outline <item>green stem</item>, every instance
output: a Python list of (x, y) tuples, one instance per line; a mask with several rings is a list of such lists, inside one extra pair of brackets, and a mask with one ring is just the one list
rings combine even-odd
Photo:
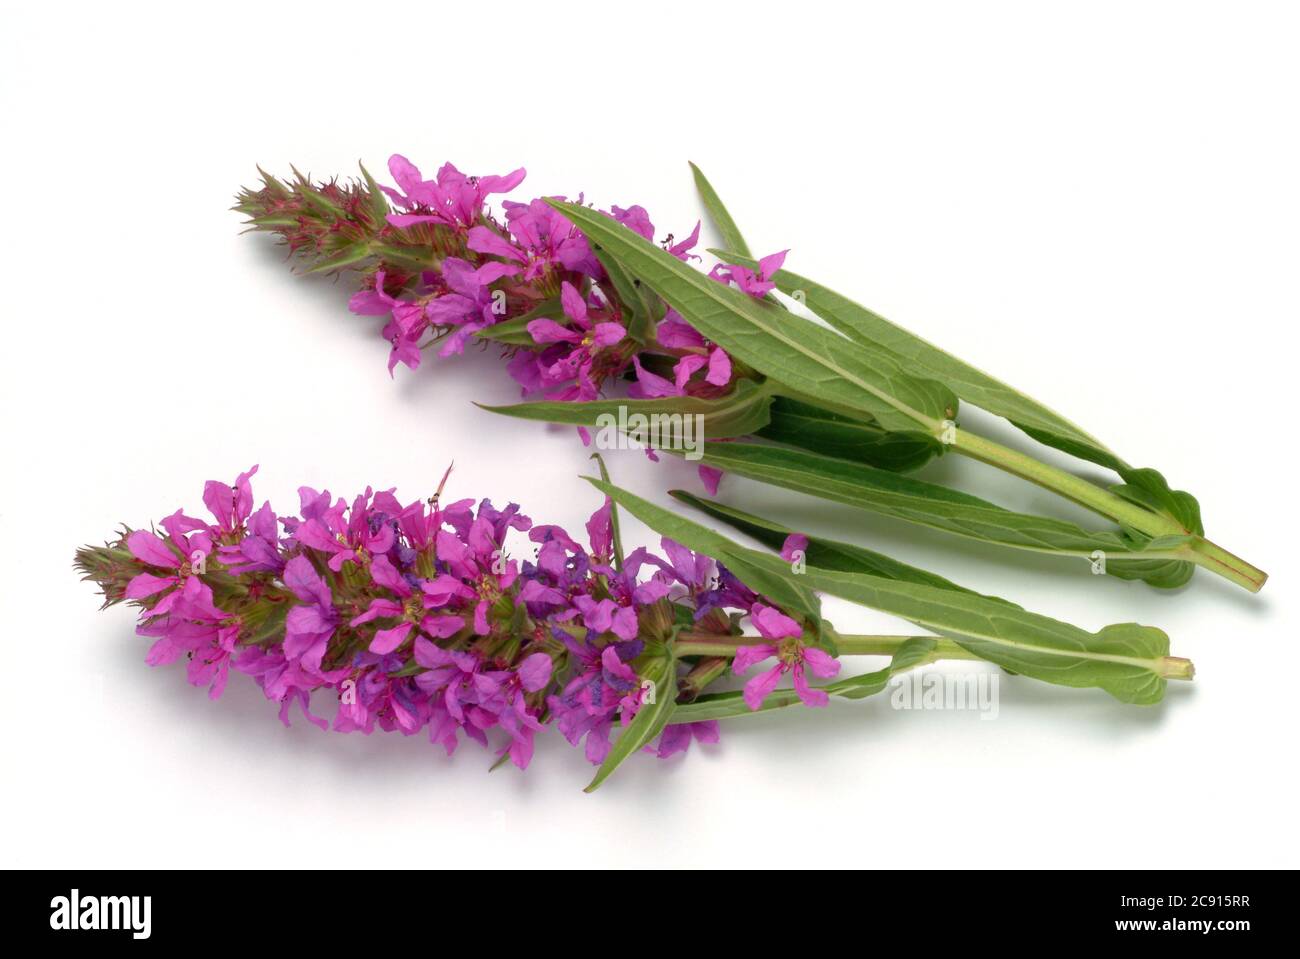
[[(918, 638), (934, 640), (936, 645), (929, 658), (940, 659), (980, 660), (980, 657), (966, 650), (951, 640), (929, 636), (905, 635), (836, 635), (835, 642), (841, 655), (871, 655), (892, 656), (906, 642)], [(678, 656), (704, 656), (728, 658), (734, 657), (739, 649), (749, 646), (763, 645), (772, 642), (761, 636), (740, 636), (726, 637), (704, 632), (683, 632), (678, 635), (674, 648)]]
[[(951, 445), (955, 451), (1024, 479), (1124, 525), (1150, 536), (1188, 535), (1188, 531), (1172, 518), (1146, 509), (1086, 480), (1020, 452), (967, 431), (956, 429)], [(1201, 566), (1253, 592), (1258, 592), (1268, 578), (1266, 573), (1203, 537), (1196, 536), (1192, 542), (1176, 551), (1178, 558)], [(1139, 554), (1115, 558), (1135, 559), (1147, 558)]]
[[(915, 665), (919, 666), (943, 659), (986, 661), (950, 639), (924, 635), (850, 635), (836, 634), (835, 641), (840, 655), (869, 655), (892, 656), (907, 642), (917, 639), (931, 640), (936, 644), (929, 654)], [(763, 636), (735, 636), (727, 637), (705, 632), (680, 632), (674, 648), (678, 656), (704, 656), (730, 659), (742, 648), (771, 643)], [(1191, 680), (1195, 674), (1192, 661), (1183, 657), (1163, 656), (1156, 660), (1156, 671), (1163, 679)]]
[[(740, 649), (750, 646), (767, 644), (769, 640), (760, 636), (734, 636), (726, 637), (704, 632), (683, 632), (678, 634), (675, 650), (679, 656), (708, 656), (690, 672), (692, 677), (707, 670), (708, 680), (690, 689), (688, 694), (680, 698), (670, 721), (674, 723), (686, 723), (702, 719), (732, 718), (743, 715), (753, 715), (794, 704), (798, 699), (790, 698), (783, 702), (765, 704), (760, 710), (750, 712), (715, 714), (716, 703), (695, 701), (700, 689), (724, 672), (726, 659), (735, 656)], [(878, 635), (836, 635), (836, 643), (841, 655), (892, 655), (906, 642), (916, 639), (932, 640), (936, 646), (923, 657), (903, 668), (894, 669), (891, 675), (897, 675), (946, 659), (985, 661), (981, 657), (963, 648), (952, 640), (930, 636)], [(1191, 681), (1195, 671), (1192, 661), (1183, 657), (1163, 656), (1152, 661), (1156, 673), (1165, 680)]]
[(1186, 530), (1171, 518), (1152, 512), (1084, 479), (1013, 449), (958, 428), (951, 446), (955, 451), (1003, 470), (1065, 497), (1076, 503), (1151, 536), (1186, 534)]
[(1268, 574), (1205, 538), (1199, 537), (1184, 549), (1184, 558), (1226, 578), (1252, 592), (1258, 592), (1268, 579)]
[(728, 657), (708, 657), (701, 659), (678, 683), (678, 703), (686, 703), (694, 701), (710, 684), (722, 676), (729, 668)]

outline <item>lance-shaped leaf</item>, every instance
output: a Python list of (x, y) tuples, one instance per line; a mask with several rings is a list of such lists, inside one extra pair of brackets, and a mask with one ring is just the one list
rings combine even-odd
[[(883, 691), (892, 677), (898, 673), (926, 664), (937, 645), (936, 640), (917, 636), (900, 646), (888, 665), (882, 669), (815, 687), (831, 695), (853, 700), (864, 699)], [(672, 718), (674, 723), (684, 723), (754, 715), (801, 703), (794, 689), (783, 688), (775, 690), (768, 695), (758, 710), (750, 710), (744, 701), (742, 692), (728, 692), (701, 695), (691, 703), (677, 705)]]
[[(778, 396), (773, 401), (770, 423), (758, 434), (769, 439), (847, 459), (868, 463), (881, 468), (903, 471), (917, 468), (942, 451), (940, 445), (926, 435), (890, 433), (864, 418), (845, 416), (793, 398)], [(741, 232), (713, 186), (697, 165), (691, 161), (690, 165), (698, 192), (709, 216), (728, 250), (745, 257), (752, 255)]]
[[(931, 378), (947, 384), (962, 400), (1019, 424), (1052, 433), (1113, 460), (1115, 456), (1097, 440), (1063, 417), (1024, 394), (840, 294), (797, 273), (782, 268), (771, 277), (779, 290), (803, 303), (815, 314), (846, 336), (863, 345), (890, 351), (912, 375)], [(724, 261), (756, 269), (757, 261), (747, 254), (737, 254), (722, 250), (709, 250)]]
[(884, 351), (866, 349), (839, 334), (711, 279), (600, 212), (566, 202), (547, 201), (584, 232), (589, 240), (619, 259), (628, 271), (650, 286), (693, 327), (747, 365), (830, 409), (847, 409), (872, 415), (884, 429), (900, 432), (916, 431), (939, 435), (943, 420), (955, 414), (956, 398), (943, 384), (906, 376), (893, 356)]
[[(911, 582), (975, 594), (974, 592), (943, 577), (860, 546), (806, 534), (808, 542), (804, 557), (807, 564), (826, 569), (860, 573), (907, 582)], [(670, 490), (670, 496), (728, 524), (779, 553), (788, 537), (794, 531), (775, 522), (711, 500), (707, 500), (682, 490)], [(985, 597), (1000, 602), (1009, 602), (996, 597)]]
[(781, 557), (745, 548), (680, 516), (664, 511), (621, 489), (604, 485), (609, 495), (654, 530), (690, 545), (688, 537), (708, 546), (697, 548), (734, 569), (739, 562), (748, 570), (766, 570), (771, 577), (797, 581), (801, 588), (819, 590), (906, 619), (948, 638), (975, 655), (1019, 674), (1065, 686), (1101, 688), (1123, 702), (1149, 705), (1162, 699), (1167, 678), (1190, 678), (1190, 663), (1168, 658), (1168, 637), (1159, 629), (1132, 624), (1113, 625), (1094, 633), (1007, 604), (951, 589), (838, 570), (824, 570), (809, 566), (797, 575)]
[[(1169, 637), (1160, 629), (1131, 623), (1110, 625), (1094, 633), (1053, 619), (967, 593), (839, 571), (808, 567), (802, 575), (810, 587), (901, 617), (947, 637), (970, 652), (1015, 673), (1070, 687), (1098, 687), (1125, 703), (1151, 705), (1163, 699), (1167, 677), (1191, 678), (1186, 661), (1169, 659)], [(775, 569), (787, 567), (779, 557), (764, 556), (752, 562)]]
[(872, 421), (848, 416), (783, 396), (776, 396), (772, 402), (769, 423), (757, 432), (758, 436), (777, 442), (893, 471), (904, 472), (918, 468), (942, 451), (942, 444), (923, 434), (888, 432)]
[[(658, 533), (698, 553), (715, 558), (734, 544), (728, 539), (671, 511), (655, 505), (606, 482), (589, 477), (582, 477)], [(757, 592), (768, 597), (788, 611), (800, 613), (809, 619), (816, 633), (821, 631), (820, 603), (813, 591), (787, 575), (788, 571), (773, 574), (768, 568), (754, 566), (745, 556), (739, 554), (726, 563), (739, 578)], [(635, 509), (629, 504), (635, 502)]]
[(592, 245), (593, 252), (604, 268), (607, 276), (627, 314), (623, 319), (629, 335), (635, 341), (643, 345), (654, 341), (657, 323), (664, 315), (663, 303), (627, 272), (619, 261), (606, 253), (598, 245)]
[(670, 653), (651, 658), (640, 674), (640, 678), (653, 684), (651, 701), (643, 703), (632, 720), (615, 741), (594, 777), (584, 791), (590, 793), (599, 787), (624, 760), (650, 743), (666, 726), (675, 708), (676, 689), (675, 660)]
[(481, 406), (486, 410), (518, 418), (613, 430), (631, 435), (645, 445), (656, 436), (655, 448), (679, 452), (697, 449), (703, 439), (719, 439), (750, 435), (767, 424), (772, 396), (766, 385), (743, 379), (728, 395), (711, 398), (688, 396), (647, 399), (611, 399), (580, 402), (541, 401), (502, 406)]
[[(943, 381), (963, 401), (1005, 418), (1039, 442), (1118, 472), (1128, 485), (1114, 491), (1134, 490), (1129, 499), (1180, 522), (1188, 533), (1203, 535), (1197, 501), (1187, 492), (1173, 490), (1157, 470), (1132, 468), (1097, 439), (1050, 408), (833, 290), (784, 268), (771, 277), (779, 290), (805, 304), (811, 311), (846, 336), (862, 344), (890, 351), (909, 374)], [(758, 263), (750, 254), (709, 250), (722, 260), (755, 269)]]
[[(1179, 532), (1194, 532), (1179, 516), (1196, 510), (1190, 495), (1170, 490), (1158, 473), (1132, 470), (1081, 429), (988, 376), (920, 341), (928, 366), (872, 339), (849, 339), (777, 307), (718, 284), (599, 212), (559, 201), (548, 201), (670, 303), (685, 319), (747, 365), (793, 391), (794, 397), (840, 412), (870, 415), (887, 431), (941, 436), (956, 412), (957, 396), (939, 376), (956, 363), (966, 388), (984, 391), (985, 403), (1020, 403), (1020, 410), (1010, 410), (1016, 424), (1049, 437), (1061, 449), (1078, 449), (1101, 463), (1114, 464), (1131, 486), (1139, 486), (1162, 504), (1163, 508), (1140, 507), (1161, 517), (1159, 522), (1128, 524), (1143, 527), (1147, 535), (1168, 535), (1170, 518), (1182, 527)], [(1212, 557), (1206, 564), (1257, 590), (1265, 575), (1211, 544), (1196, 544), (1197, 552)], [(1164, 585), (1185, 579), (1189, 571), (1179, 566), (1159, 566)], [(1119, 515), (1099, 491), (1088, 495), (1088, 503), (1110, 517)], [(1046, 424), (1041, 428), (1023, 423), (1025, 417)], [(1133, 498), (1116, 495), (1112, 502), (1124, 500), (1131, 509)], [(1072, 479), (1063, 472), (1056, 482)]]
[(711, 184), (696, 164), (690, 162), (696, 187), (710, 218), (727, 248), (745, 256), (750, 256), (750, 251), (737, 225)]
[[(1065, 520), (1012, 511), (972, 495), (907, 476), (805, 451), (753, 443), (705, 443), (703, 464), (774, 485), (982, 541), (1025, 550), (1090, 558), (1099, 550), (1104, 555), (1106, 572), (1125, 578), (1152, 576), (1151, 585), (1182, 585), (1167, 564), (1178, 561), (1171, 555), (1191, 541), (1187, 535), (1138, 540), (1117, 530), (1089, 530)], [(1135, 560), (1152, 564), (1144, 568), (1125, 561)], [(1179, 563), (1178, 576), (1190, 564)]]

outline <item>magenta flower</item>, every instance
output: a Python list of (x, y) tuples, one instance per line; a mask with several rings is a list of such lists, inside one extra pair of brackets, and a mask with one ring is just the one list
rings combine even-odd
[(674, 368), (675, 384), (679, 391), (684, 391), (685, 384), (695, 372), (703, 368), (706, 372), (704, 382), (717, 387), (725, 387), (731, 381), (732, 367), (729, 356), (719, 347), (712, 344), (683, 320), (676, 311), (669, 309), (658, 327), (656, 335), (659, 344), (666, 349), (685, 352)]
[(733, 660), (733, 672), (740, 675), (757, 663), (773, 657), (778, 659), (778, 663), (766, 672), (752, 678), (744, 686), (743, 697), (750, 710), (758, 710), (768, 695), (773, 691), (783, 675), (790, 673), (798, 697), (807, 706), (820, 707), (828, 705), (829, 697), (824, 691), (812, 688), (807, 683), (805, 668), (819, 678), (831, 678), (840, 672), (840, 663), (824, 651), (801, 643), (802, 628), (798, 622), (774, 608), (758, 601), (751, 611), (751, 619), (761, 635), (772, 642), (740, 647)]
[[(527, 203), (503, 202), (508, 229), (515, 240), (518, 249), (528, 263), (525, 272), (525, 279), (533, 279), (548, 270), (563, 269), (595, 278), (601, 276), (603, 271), (584, 235), (568, 220), (543, 200), (537, 199)], [(576, 202), (584, 202), (581, 194)], [(553, 199), (565, 200), (562, 196)]]
[(661, 759), (669, 757), (679, 752), (687, 751), (692, 741), (704, 744), (716, 744), (719, 740), (719, 726), (716, 720), (669, 725), (665, 728), (659, 740), (658, 747), (651, 750)]
[(629, 606), (621, 606), (610, 598), (596, 600), (587, 595), (580, 595), (574, 598), (574, 605), (580, 614), (584, 625), (597, 634), (611, 632), (625, 640), (632, 640), (636, 638), (638, 630), (638, 623), (635, 609)]
[(253, 500), (250, 480), (259, 467), (255, 465), (249, 470), (238, 475), (234, 488), (211, 479), (205, 483), (203, 497), (204, 503), (217, 521), (217, 525), (212, 530), (214, 537), (233, 536), (242, 533), (244, 523), (251, 514)]
[(433, 581), (419, 581), (419, 591), (397, 571), (385, 555), (379, 555), (369, 564), (372, 581), (396, 594), (397, 599), (375, 598), (364, 613), (353, 618), (349, 624), (353, 628), (381, 617), (395, 617), (404, 619), (398, 626), (378, 630), (368, 647), (370, 652), (380, 655), (391, 653), (403, 644), (413, 629), (418, 627), (426, 633), (437, 638), (448, 638), (460, 631), (466, 624), (462, 616), (443, 613), (435, 614), (430, 611), (444, 606), (454, 598), (473, 600), (476, 593), (452, 576), (441, 576)]
[(405, 158), (395, 154), (389, 160), (389, 170), (401, 191), (381, 187), (391, 200), (402, 209), (414, 211), (408, 214), (390, 214), (387, 218), (390, 224), (402, 228), (428, 223), (462, 229), (472, 226), (481, 218), (483, 205), (488, 195), (510, 192), (523, 181), (527, 172), (520, 168), (505, 176), (466, 177), (450, 163), (443, 164), (433, 181), (423, 180), (419, 169)]
[(796, 553), (806, 555), (809, 544), (809, 539), (805, 534), (794, 533), (787, 536), (780, 551), (781, 558), (788, 562), (794, 562), (796, 558)]
[(510, 736), (510, 744), (501, 752), (508, 753), (513, 763), (520, 769), (526, 769), (534, 752), (534, 734), (544, 728), (533, 709), (527, 704), (527, 694), (540, 692), (550, 685), (553, 669), (553, 661), (549, 655), (539, 652), (525, 657), (515, 670), (486, 674), (480, 689), (489, 691), (484, 707), (495, 715), (498, 725)]
[(636, 383), (631, 386), (628, 391), (629, 397), (641, 399), (683, 395), (684, 391), (673, 381), (645, 369), (642, 364), (639, 355), (633, 355), (632, 360), (636, 375)]
[(308, 558), (300, 555), (288, 561), (284, 573), (284, 584), (301, 603), (289, 610), (285, 624), (284, 653), (288, 660), (300, 662), (309, 673), (319, 674), (328, 642), (340, 621), (329, 586), (312, 565)]
[(374, 289), (361, 291), (353, 295), (349, 302), (349, 310), (360, 315), (391, 315), (391, 319), (384, 327), (382, 333), (392, 346), (388, 363), (388, 367), (391, 377), (397, 363), (401, 362), (413, 370), (419, 367), (421, 359), (420, 342), (429, 325), (429, 317), (424, 303), (398, 299), (388, 294), (385, 289), (386, 273), (382, 269), (375, 274)]
[(682, 357), (674, 367), (675, 385), (684, 394), (686, 385), (694, 373), (703, 368), (706, 370), (704, 381), (713, 386), (724, 387), (731, 381), (732, 369), (729, 356), (719, 347), (713, 346), (707, 355), (692, 354)]
[(470, 250), (522, 264), (524, 281), (532, 281), (560, 270), (578, 273), (595, 278), (603, 273), (585, 238), (577, 228), (543, 200), (538, 199), (526, 204), (507, 201), (503, 204), (509, 233), (513, 242), (487, 226), (476, 226), (470, 230), (466, 244)]
[(605, 348), (614, 346), (626, 339), (627, 331), (623, 325), (613, 321), (593, 322), (590, 318), (587, 304), (574, 286), (566, 280), (561, 284), (561, 302), (563, 311), (572, 326), (568, 327), (546, 318), (532, 320), (527, 327), (531, 338), (538, 344), (567, 344), (570, 348), (561, 356), (541, 371), (540, 381), (543, 386), (556, 386), (578, 379), (580, 387), (579, 395), (552, 398), (575, 399), (595, 399), (596, 390), (591, 377), (597, 354)]
[(507, 528), (526, 530), (531, 527), (531, 521), (517, 514), (517, 507), (512, 506), (498, 514), (485, 499), (476, 517), (470, 520), (449, 508), (449, 519), (459, 523), (458, 535), (442, 529), (437, 535), (437, 554), (455, 578), (475, 583), (478, 600), (474, 609), (473, 622), (476, 634), (485, 636), (492, 632), (488, 614), (497, 597), (511, 588), (518, 575), (518, 564), (514, 559), (506, 560), (500, 548)]
[(683, 320), (675, 310), (669, 309), (657, 328), (656, 337), (660, 345), (666, 349), (705, 351), (709, 341)]
[(645, 239), (654, 242), (654, 227), (646, 210), (637, 204), (625, 209), (614, 204), (609, 215), (614, 219)]
[[(386, 552), (395, 544), (395, 534), (392, 524), (384, 522), (375, 525), (371, 522), (373, 515), (369, 502), (375, 494), (368, 488), (365, 493), (356, 497), (349, 512), (342, 498), (332, 507), (322, 509), (318, 499), (313, 505), (312, 515), (293, 530), (294, 538), (303, 545), (330, 554), (329, 568), (337, 573), (345, 562), (352, 561), (362, 566), (374, 555)], [(344, 512), (348, 512), (348, 518), (344, 519)]]
[(264, 503), (247, 521), (247, 533), (237, 543), (219, 545), (218, 552), (220, 560), (233, 575), (261, 572), (278, 573), (284, 569), (285, 561), (280, 551), (279, 538), (279, 520), (269, 503)]
[(684, 262), (694, 259), (699, 259), (699, 257), (689, 252), (698, 244), (701, 224), (698, 219), (692, 232), (685, 240), (674, 243), (674, 238), (671, 233), (664, 242), (664, 246), (667, 252)]
[(724, 474), (722, 470), (710, 466), (702, 465), (697, 468), (698, 474), (701, 481), (710, 495), (716, 495), (718, 491), (721, 479)]
[(598, 651), (588, 646), (574, 643), (570, 637), (564, 637), (565, 642), (573, 656), (582, 666), (559, 695), (548, 697), (548, 705), (561, 732), (570, 743), (576, 745), (585, 739), (585, 755), (589, 762), (596, 765), (603, 761), (610, 748), (610, 735), (614, 716), (620, 714), (623, 726), (629, 723), (641, 706), (642, 692), (637, 674), (622, 660), (617, 646), (607, 646)]
[(456, 732), (461, 730), (484, 746), (488, 745), (486, 731), (496, 725), (499, 720), (482, 703), (496, 691), (496, 683), (484, 672), (482, 659), (470, 652), (446, 650), (419, 636), (414, 646), (415, 662), (428, 670), (415, 676), (418, 688), (435, 696), (435, 704), (441, 711), (436, 726), (431, 725), (431, 741), (443, 743), (449, 754), (455, 749)]
[[(132, 578), (125, 590), (125, 599), (139, 600), (184, 584), (193, 573), (196, 564), (204, 564), (214, 545), (206, 524), (178, 510), (160, 522), (168, 536), (164, 539), (155, 534), (140, 530), (130, 533), (126, 540), (126, 546), (134, 557), (144, 564), (167, 571), (167, 575), (159, 576), (143, 571)], [(155, 613), (166, 613), (179, 599), (179, 594), (171, 592), (152, 608)]]
[(230, 661), (240, 629), (239, 623), (214, 605), (211, 588), (196, 577), (189, 577), (174, 595), (167, 611), (153, 617), (137, 629), (139, 635), (158, 637), (145, 658), (150, 665), (161, 665), (173, 662), (182, 654), (188, 655), (188, 679), (193, 686), (210, 685), (209, 696), (214, 699), (219, 698), (226, 684)]
[(433, 325), (456, 327), (438, 354), (444, 357), (462, 353), (466, 343), (474, 333), (497, 322), (504, 315), (497, 303), (504, 301), (494, 297), (491, 285), (504, 277), (513, 276), (519, 272), (519, 267), (495, 261), (489, 261), (477, 267), (459, 258), (450, 257), (442, 262), (442, 278), (450, 292), (431, 301), (426, 308), (427, 317)]
[[(613, 501), (607, 496), (602, 504), (591, 516), (585, 525), (589, 540), (593, 560), (600, 565), (607, 567), (613, 556), (614, 534), (612, 517), (613, 513)], [(570, 541), (574, 552), (578, 550), (577, 544)]]
[(368, 652), (357, 655), (356, 665), (359, 670), (352, 696), (341, 701), (333, 729), (342, 732), (358, 731), (369, 735), (376, 726), (386, 731), (396, 731), (406, 735), (414, 735), (429, 722), (434, 707), (417, 687), (413, 678), (391, 675), (405, 665), (399, 656), (379, 656)]
[(761, 299), (776, 287), (771, 278), (782, 266), (788, 250), (784, 250), (765, 257), (759, 260), (757, 273), (739, 265), (720, 263), (709, 273), (711, 277), (725, 283), (730, 282), (746, 293), (753, 297)]

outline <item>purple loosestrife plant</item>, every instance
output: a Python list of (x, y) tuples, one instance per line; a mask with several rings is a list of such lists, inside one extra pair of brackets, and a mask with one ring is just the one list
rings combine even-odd
[[(522, 203), (502, 198), (500, 214), (487, 205), (523, 183), (523, 169), (504, 176), (468, 176), (446, 163), (430, 181), (407, 159), (395, 155), (388, 166), (397, 188), (381, 187), (362, 169), (362, 181), (313, 183), (299, 174), (287, 183), (265, 174), (262, 188), (242, 191), (237, 203), (252, 229), (276, 233), (308, 272), (358, 271), (361, 290), (351, 299), (354, 312), (385, 317), (390, 372), (399, 363), (416, 368), (431, 347), (444, 357), (460, 353), (472, 342), (499, 344), (527, 401), (493, 410), (517, 417), (575, 425), (588, 443), (591, 429), (618, 410), (642, 417), (698, 417), (706, 443), (688, 446), (712, 494), (725, 471), (1005, 547), (1086, 560), (1088, 570), (1170, 589), (1185, 584), (1198, 565), (1256, 592), (1267, 574), (1206, 538), (1197, 501), (1152, 469), (1135, 467), (1055, 411), (820, 284), (785, 269), (786, 250), (755, 259), (713, 188), (696, 169), (696, 184), (727, 249), (709, 251), (721, 260), (709, 272), (696, 268), (699, 222), (685, 240), (658, 236), (647, 210), (637, 205), (599, 209), (551, 196)], [(1108, 525), (1096, 530), (1046, 516), (1017, 512), (945, 487), (900, 475), (947, 451), (968, 456), (1052, 491), (1102, 517)], [(1002, 416), (1034, 440), (1114, 472), (1119, 482), (1102, 485), (975, 433), (958, 422), (959, 402)], [(620, 428), (637, 445), (647, 445), (630, 419)], [(777, 292), (800, 305), (790, 309)], [(683, 453), (681, 443), (661, 447)]]
[[(531, 762), (536, 734), (552, 723), (599, 768), (592, 789), (635, 751), (671, 756), (695, 742), (717, 742), (719, 719), (801, 703), (824, 708), (832, 695), (855, 699), (883, 688), (883, 678), (941, 657), (1009, 662), (983, 638), (970, 644), (928, 636), (848, 637), (826, 624), (809, 589), (783, 558), (745, 549), (597, 480), (607, 497), (587, 523), (585, 546), (558, 525), (536, 525), (513, 504), (499, 510), (488, 499), (443, 503), (440, 490), (427, 500), (401, 502), (391, 490), (367, 490), (350, 501), (303, 486), (297, 515), (277, 515), (268, 502), (253, 510), (252, 468), (230, 486), (212, 480), (203, 491), (211, 520), (173, 512), (154, 529), (126, 529), (110, 544), (78, 550), (75, 566), (101, 589), (107, 606), (125, 601), (139, 607), (138, 634), (154, 640), (145, 659), (155, 666), (185, 659), (189, 681), (219, 698), (232, 671), (252, 677), (288, 724), (295, 708), (322, 730), (426, 734), (450, 755), (467, 737), (523, 769)], [(1018, 663), (1018, 670), (1056, 682), (1064, 664), (1076, 666), (1068, 684), (1097, 685), (1130, 702), (1154, 702), (1167, 678), (1190, 678), (1190, 664), (1167, 656), (1167, 641), (1159, 631), (1133, 627), (1118, 639), (1130, 653), (1123, 675), (1111, 672), (1113, 655), (1081, 655), (1072, 635), (1047, 663)], [(641, 547), (624, 557), (617, 530), (616, 499), (652, 526), (671, 526), (660, 539), (661, 556)], [(840, 654), (891, 655), (886, 671), (810, 686), (809, 675), (828, 680), (840, 672)], [(741, 692), (713, 691), (713, 683), (775, 656), (778, 664), (750, 680)], [(1014, 607), (978, 596), (972, 615), (987, 616), (983, 603), (1014, 620)], [(816, 554), (819, 542), (790, 536), (785, 547)], [(511, 536), (531, 544), (532, 559), (511, 556)], [(850, 576), (847, 582), (885, 588), (887, 580)], [(960, 632), (961, 621), (940, 618), (935, 626)], [(330, 700), (337, 704), (332, 721), (316, 712)], [(1010, 637), (1008, 649), (1022, 650), (1024, 637)], [(896, 601), (885, 597), (872, 604), (889, 610)], [(968, 594), (948, 583), (949, 599)], [(794, 687), (777, 688), (787, 673)], [(1149, 673), (1135, 687), (1134, 671)], [(1026, 618), (1029, 633), (1042, 623)]]

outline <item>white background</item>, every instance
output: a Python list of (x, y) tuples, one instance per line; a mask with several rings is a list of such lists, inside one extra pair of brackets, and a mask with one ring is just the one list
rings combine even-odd
[[(0, 517), (4, 668), (0, 857), (13, 866), (441, 865), (1300, 866), (1296, 827), (1295, 360), (1300, 208), (1296, 15), (1283, 4), (801, 4), (494, 4), (210, 5), (199, 11), (29, 4), (6, 11), (0, 41), (3, 110), (4, 448)], [(181, 667), (148, 669), (127, 607), (97, 613), (98, 596), (71, 571), (73, 548), (184, 507), (201, 512), (201, 483), (261, 463), (254, 493), (291, 512), (301, 483), (349, 495), (367, 484), (424, 496), (453, 457), (452, 494), (518, 500), (536, 520), (578, 527), (597, 503), (575, 476), (590, 467), (572, 432), (491, 417), (469, 401), (509, 402), (516, 391), (490, 353), (388, 377), (378, 323), (346, 313), (347, 285), (292, 277), (268, 237), (242, 235), (230, 201), (256, 170), (351, 174), (359, 157), (377, 174), (396, 150), (432, 171), (448, 158), (470, 173), (530, 172), (517, 197), (584, 190), (599, 205), (643, 203), (661, 231), (687, 232), (700, 213), (685, 161), (705, 168), (760, 253), (791, 246), (790, 266), (824, 280), (1071, 416), (1138, 464), (1155, 466), (1199, 497), (1211, 537), (1273, 574), (1258, 597), (1202, 573), (1177, 595), (1088, 573), (1085, 565), (1004, 553), (731, 479), (723, 498), (804, 529), (852, 539), (1087, 628), (1131, 620), (1162, 626), (1200, 672), (1156, 709), (1128, 708), (1099, 693), (1004, 680), (1000, 716), (893, 710), (887, 698), (733, 721), (719, 746), (665, 763), (639, 756), (592, 797), (582, 756), (551, 733), (528, 773), (486, 772), (491, 757), (469, 744), (450, 761), (421, 737), (325, 735), (302, 723), (285, 730), (252, 682), (235, 674), (222, 701), (186, 685)], [(926, 473), (1026, 510), (1061, 510), (1050, 496), (953, 457)], [(611, 457), (616, 480), (650, 496), (695, 480), (681, 464), (650, 465), (630, 451)], [(888, 617), (827, 603), (841, 630), (899, 629)]]

